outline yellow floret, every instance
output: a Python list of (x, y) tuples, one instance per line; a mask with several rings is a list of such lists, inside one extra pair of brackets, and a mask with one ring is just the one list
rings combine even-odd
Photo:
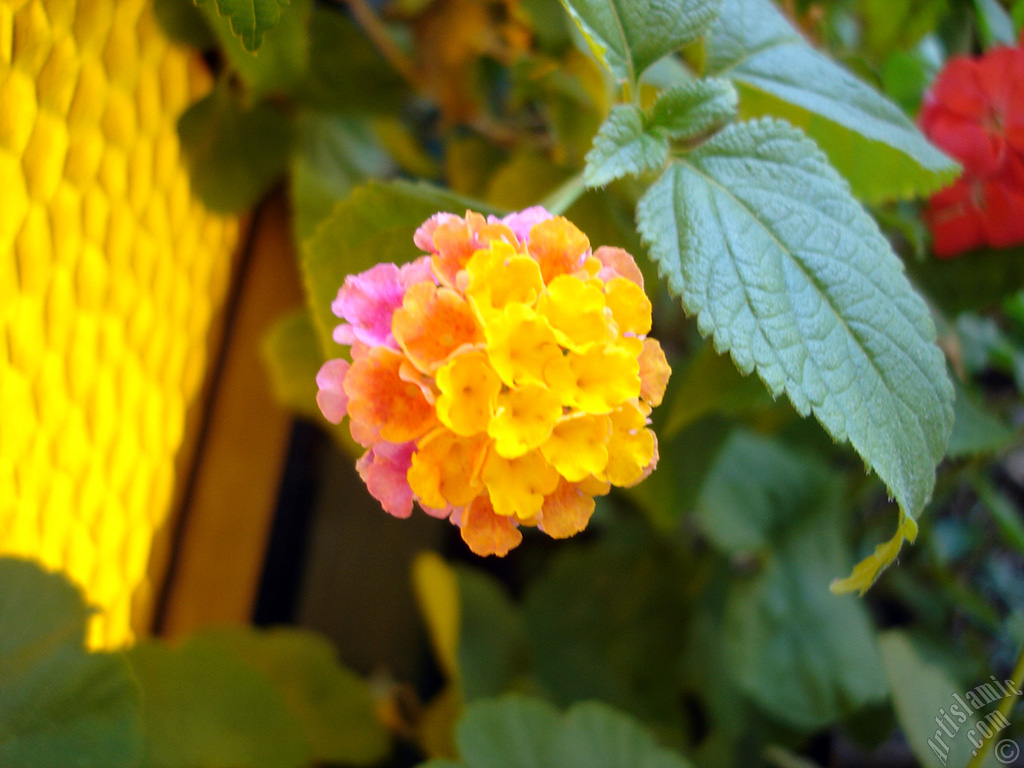
[(550, 437), (542, 446), (541, 450), (545, 458), (558, 472), (562, 477), (571, 482), (578, 482), (604, 471), (609, 457), (607, 445), (612, 433), (611, 419), (606, 415), (596, 415), (577, 413), (562, 418), (554, 428)]
[(543, 444), (549, 437), (562, 412), (561, 399), (557, 393), (543, 386), (528, 384), (499, 395), (496, 413), (488, 428), (488, 435), (495, 440), (495, 450), (504, 458), (515, 458)]
[(516, 458), (507, 459), (492, 450), (483, 468), (482, 478), (490, 496), (495, 513), (505, 516), (513, 516), (523, 521), (535, 517), (541, 510), (546, 495), (552, 493), (558, 485), (559, 475), (536, 449)]
[(467, 264), (468, 282), (465, 293), (483, 321), (513, 302), (532, 306), (544, 287), (539, 266), (535, 260), (518, 252), (508, 243), (498, 241), (491, 244), (489, 249), (476, 251)]
[(606, 311), (605, 298), (601, 290), (601, 282), (594, 280), (586, 282), (575, 276), (563, 275), (553, 279), (539, 300), (537, 306), (538, 314), (547, 318), (560, 344), (568, 349), (579, 350), (589, 344), (613, 340), (617, 335), (617, 330), (612, 321), (611, 313)]
[(545, 372), (549, 364), (561, 357), (562, 353), (557, 343), (555, 335), (546, 318), (540, 316), (532, 309), (522, 304), (515, 303), (507, 306), (504, 312), (489, 319), (485, 327), (485, 332), (491, 365), (507, 386), (530, 383), (545, 385)]
[(466, 436), (486, 431), (496, 406), (498, 396), (502, 388), (501, 381), (488, 363), (487, 355), (482, 352), (472, 352), (456, 356), (436, 372), (436, 382), (441, 392), (436, 401), (437, 416), (443, 424), (456, 434)]
[(637, 404), (628, 402), (611, 413), (612, 435), (608, 445), (609, 449), (609, 458), (605, 471), (597, 476), (617, 486), (628, 487), (637, 483), (643, 478), (645, 469), (652, 462), (655, 452), (655, 437), (653, 432), (646, 428), (646, 417)]
[(652, 320), (652, 304), (641, 287), (632, 281), (621, 277), (616, 277), (608, 282), (605, 289), (607, 305), (610, 309), (620, 332), (641, 335), (647, 334), (651, 330)]
[(594, 414), (607, 414), (624, 402), (639, 396), (641, 386), (637, 355), (618, 345), (595, 345), (581, 352), (571, 352), (548, 367), (547, 372), (551, 387), (560, 393), (564, 405)]

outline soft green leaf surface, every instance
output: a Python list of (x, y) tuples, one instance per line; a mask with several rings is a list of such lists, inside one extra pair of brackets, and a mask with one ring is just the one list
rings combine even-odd
[(539, 699), (511, 695), (498, 699), (483, 701), (469, 706), (457, 727), (456, 735), (460, 756), (472, 768), (562, 768), (557, 761), (555, 749), (560, 723), (560, 713), (551, 705)]
[(138, 690), (122, 653), (89, 653), (84, 646), (88, 611), (78, 590), (63, 576), (45, 571), (35, 562), (0, 557), (0, 764), (6, 768), (133, 768), (141, 763), (142, 739)]
[(188, 108), (179, 119), (178, 131), (193, 190), (211, 210), (224, 213), (237, 213), (256, 203), (278, 177), (284, 172), (291, 140), (291, 126), (285, 114), (263, 102), (247, 110), (226, 83), (220, 83), (211, 93)]
[(1024, 246), (1005, 249), (983, 249), (963, 254), (957, 258), (944, 260), (930, 258), (922, 261), (908, 261), (907, 268), (914, 282), (932, 299), (951, 315), (970, 310), (975, 311), (989, 309), (997, 305), (1006, 297), (1024, 286)]
[(179, 648), (173, 648), (149, 640), (133, 647), (127, 652), (143, 693), (143, 714), (145, 729), (145, 768), (299, 768), (309, 763), (312, 753), (299, 723), (289, 710), (282, 694), (266, 676), (222, 648), (210, 643), (190, 642)]
[(342, 117), (331, 113), (307, 111), (297, 119), (296, 144), (290, 164), (290, 191), (296, 232), (300, 240), (310, 237), (336, 204), (350, 193), (354, 187), (372, 177), (386, 176), (393, 167), (393, 163), (377, 142), (366, 120)]
[(190, 0), (153, 0), (152, 6), (154, 15), (163, 33), (173, 42), (203, 50), (211, 48), (217, 44), (217, 39), (206, 20), (202, 11)]
[(684, 83), (661, 94), (651, 109), (650, 128), (675, 140), (691, 140), (718, 129), (734, 119), (737, 113), (738, 97), (735, 89), (729, 81), (724, 79), (707, 78)]
[[(845, 488), (833, 482), (820, 489), (816, 497), (794, 493), (792, 506), (785, 509), (786, 499), (778, 499), (788, 517), (799, 518), (765, 555), (762, 570), (754, 576), (736, 579), (731, 586), (726, 611), (726, 652), (736, 684), (772, 717), (802, 730), (812, 731), (844, 717), (868, 703), (882, 699), (887, 691), (871, 625), (863, 603), (851, 596), (836, 597), (829, 593), (829, 580), (848, 569), (851, 563), (841, 539), (838, 510), (842, 507)], [(781, 488), (772, 480), (768, 480), (768, 488)]]
[(1013, 19), (1001, 3), (997, 0), (973, 0), (978, 21), (978, 33), (986, 49), (998, 46), (1013, 46), (1017, 43)]
[(655, 172), (663, 169), (668, 159), (668, 144), (664, 137), (645, 130), (643, 115), (637, 106), (624, 104), (615, 107), (594, 138), (593, 147), (587, 155), (584, 182), (589, 187), (599, 187), (624, 176)]
[(276, 321), (265, 338), (263, 349), (263, 355), (274, 392), (279, 401), (291, 409), (304, 416), (319, 419), (319, 411), (316, 404), (317, 387), (315, 377), (324, 360), (321, 348), (308, 310), (303, 309), (288, 314)]
[(220, 43), (221, 49), (232, 67), (246, 84), (254, 101), (259, 99), (268, 92), (287, 91), (294, 87), (305, 74), (310, 64), (309, 24), (313, 6), (312, 0), (290, 0), (289, 4), (282, 9), (279, 22), (267, 32), (258, 51), (254, 52), (243, 45), (242, 41), (233, 31), (230, 19), (219, 14), (212, 4), (206, 3), (201, 6)]
[[(734, 425), (719, 412), (698, 417), (669, 433), (656, 429), (659, 435), (659, 471), (653, 473), (643, 482), (624, 492), (643, 509), (654, 526), (665, 531), (672, 531), (679, 525), (679, 520), (692, 511), (701, 486), (717, 455)], [(762, 384), (758, 380), (752, 379), (761, 400), (771, 402)], [(736, 370), (730, 361), (726, 360), (726, 364)]]
[(273, 29), (278, 23), (285, 8), (290, 0), (195, 0), (199, 6), (214, 1), (218, 15), (228, 18), (233, 33), (240, 39), (245, 49), (249, 51), (255, 51), (261, 46), (264, 34)]
[(674, 385), (670, 390), (671, 398), (662, 407), (667, 414), (664, 418), (664, 425), (659, 433), (662, 438), (669, 438), (696, 421), (712, 413), (734, 415), (771, 407), (773, 400), (756, 377), (742, 375), (727, 356), (716, 353), (713, 343), (707, 342), (690, 359), (686, 367), (673, 373)]
[(457, 653), (463, 702), (505, 693), (517, 677), (524, 674), (528, 666), (526, 636), (521, 613), (498, 580), (484, 572), (466, 567), (456, 567), (460, 605), (460, 621)]
[(714, 545), (728, 554), (737, 554), (765, 547), (776, 530), (791, 524), (815, 504), (827, 485), (828, 473), (806, 457), (795, 454), (772, 440), (743, 431), (736, 431), (722, 448), (703, 485), (696, 507), (695, 520)]
[(487, 207), (428, 185), (403, 182), (371, 183), (357, 189), (346, 199), (338, 204), (317, 230), (316, 234), (304, 244), (301, 267), (314, 320), (325, 356), (329, 358), (337, 357), (342, 349), (332, 341), (333, 328), (341, 321), (331, 313), (331, 305), (347, 275), (361, 272), (380, 262), (403, 263), (423, 255), (412, 241), (415, 230), (434, 213), (445, 211), (464, 215), (467, 209), (489, 214)]
[(387, 63), (367, 38), (348, 16), (332, 4), (317, 4), (313, 11), (309, 29), (309, 68), (303, 80), (296, 84), (294, 95), (298, 101), (315, 109), (336, 112), (343, 115), (394, 113), (398, 111), (409, 88), (402, 79)]
[(703, 35), (715, 17), (721, 0), (562, 0), (568, 11), (585, 36), (593, 52), (608, 68), (618, 80), (635, 84), (641, 74), (659, 59)]
[(651, 734), (637, 721), (601, 703), (587, 702), (576, 704), (563, 715), (542, 700), (520, 696), (507, 696), (470, 705), (457, 728), (457, 741), (462, 758), (469, 768), (689, 768), (689, 763), (678, 755), (660, 746)]
[(847, 187), (812, 144), (798, 131), (774, 120), (732, 125), (674, 165), (645, 194), (638, 206), (638, 225), (671, 288), (720, 351), (729, 351), (742, 372), (757, 371), (774, 395), (785, 392), (801, 414), (813, 413), (835, 439), (849, 442), (884, 481), (907, 514), (916, 516), (931, 496), (935, 466), (943, 456), (952, 424), (952, 391), (926, 306), (910, 287), (899, 262), (867, 213), (850, 197)]
[(574, 705), (565, 715), (560, 731), (557, 751), (559, 768), (688, 768), (689, 763), (678, 755), (660, 746), (649, 731), (639, 725), (637, 721), (603, 704), (596, 702), (585, 702)]
[(883, 56), (895, 51), (911, 49), (924, 35), (935, 29), (942, 16), (948, 11), (949, 0), (863, 0), (858, 4), (863, 23), (864, 47), (877, 56)]
[(533, 581), (525, 597), (524, 611), (536, 677), (557, 703), (564, 704), (593, 697), (623, 709), (647, 722), (677, 725), (680, 719), (678, 688), (671, 674), (679, 657), (686, 612), (682, 570), (674, 555), (645, 537), (634, 544), (623, 546), (625, 536), (618, 536), (620, 547), (599, 544), (569, 549), (555, 559), (545, 574)]
[(732, 78), (740, 93), (741, 114), (748, 116), (777, 115), (804, 129), (824, 150), (835, 167), (848, 179), (856, 195), (870, 202), (931, 193), (951, 181), (959, 167), (926, 140), (897, 106), (810, 45), (794, 30), (770, 0), (723, 0), (722, 11), (708, 39), (707, 75)]
[(366, 682), (338, 662), (336, 651), (327, 640), (310, 632), (293, 628), (282, 628), (260, 631), (242, 627), (208, 630), (190, 640), (189, 647), (219, 649), (258, 670), (280, 691), (287, 707), (308, 742), (315, 763), (337, 763), (363, 765), (377, 762), (386, 755), (389, 745), (388, 735), (374, 713), (374, 703)]
[[(925, 768), (943, 768), (955, 766), (966, 766), (971, 759), (972, 746), (967, 737), (968, 730), (973, 727), (973, 718), (968, 719), (951, 739), (939, 730), (935, 719), (942, 719), (940, 709), (949, 712), (957, 702), (953, 694), (958, 694), (962, 697), (967, 689), (943, 666), (939, 659), (928, 654), (905, 632), (891, 631), (883, 634), (879, 639), (880, 650), (900, 726), (915, 755)], [(929, 745), (929, 740), (947, 757), (944, 761)], [(935, 738), (938, 732), (944, 743), (939, 745)]]
[(961, 457), (994, 452), (1006, 446), (1013, 433), (1004, 423), (988, 411), (961, 385), (957, 384), (954, 408), (955, 420), (946, 454), (951, 457)]

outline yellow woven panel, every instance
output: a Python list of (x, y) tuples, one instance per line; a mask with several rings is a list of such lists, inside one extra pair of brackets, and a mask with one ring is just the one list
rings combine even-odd
[(143, 589), (152, 536), (167, 514), (172, 491), (174, 455), (182, 441), (185, 409), (202, 381), (209, 323), (225, 292), (237, 224), (208, 214), (191, 195), (175, 132), (176, 116), (211, 83), (188, 53), (169, 46), (156, 27), (148, 0), (0, 0), (0, 552), (32, 556), (76, 579), (101, 611), (93, 625), (93, 644), (110, 646), (130, 641), (130, 608), (134, 591)]

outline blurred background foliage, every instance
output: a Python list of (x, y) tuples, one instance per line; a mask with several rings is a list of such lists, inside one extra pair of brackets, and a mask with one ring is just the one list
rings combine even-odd
[[(856, 454), (715, 352), (658, 278), (633, 221), (643, 181), (622, 178), (600, 191), (583, 191), (582, 174), (594, 135), (620, 95), (557, 0), (300, 0), (248, 3), (268, 14), (247, 26), (234, 0), (153, 0), (155, 15), (172, 42), (199, 50), (214, 79), (213, 89), (183, 112), (177, 128), (194, 191), (212, 212), (236, 215), (284, 193), (310, 296), (265, 339), (266, 374), (301, 421), (292, 452), (309, 465), (304, 490), (283, 488), (276, 537), (292, 528), (292, 549), (268, 564), (255, 617), (259, 623), (294, 622), (308, 629), (207, 630), (173, 644), (149, 638), (126, 650), (90, 651), (83, 646), (87, 610), (73, 586), (20, 560), (0, 560), (0, 765), (42, 767), (71, 765), (252, 768), (322, 764), (494, 768), (913, 766), (967, 765), (973, 756), (962, 733), (944, 760), (930, 747), (941, 711), (981, 682), (1011, 677), (1024, 641), (1024, 401), (1024, 252), (1020, 247), (934, 260), (918, 202), (897, 193), (901, 168), (858, 168), (856, 153), (839, 165), (893, 244), (932, 311), (957, 389), (953, 434), (916, 541), (863, 597), (830, 595), (828, 585), (890, 536), (895, 512), (885, 488)], [(567, 543), (532, 537), (503, 561), (482, 561), (465, 554), (456, 530), (431, 520), (389, 520), (365, 494), (351, 467), (356, 448), (343, 429), (327, 429), (315, 407), (315, 372), (329, 353), (330, 301), (347, 274), (414, 255), (412, 231), (436, 210), (502, 212), (541, 203), (566, 213), (595, 243), (622, 246), (638, 257), (654, 305), (655, 329), (675, 370), (664, 405), (653, 415), (661, 453), (660, 468), (643, 485), (601, 500), (589, 530)], [(1024, 17), (1024, 0), (789, 0), (779, 6), (807, 39), (914, 117), (930, 82), (948, 57), (1016, 43)], [(649, 69), (640, 84), (640, 102), (648, 106), (665, 85), (704, 70), (706, 51), (700, 41)], [(772, 110), (740, 87), (740, 116)], [(1024, 744), (1024, 725), (1012, 718), (1002, 737)], [(281, 557), (302, 575), (274, 583)]]

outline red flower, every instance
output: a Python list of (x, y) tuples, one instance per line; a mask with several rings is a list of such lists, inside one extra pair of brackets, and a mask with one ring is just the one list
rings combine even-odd
[(934, 239), (934, 251), (937, 256), (948, 257), (985, 245), (1004, 247), (1024, 241), (1024, 50), (1017, 48), (998, 48), (978, 58), (956, 57), (949, 61), (926, 96), (920, 119), (921, 128), (932, 141), (958, 159), (964, 165), (964, 175), (952, 185), (933, 196), (929, 202), (927, 217)]

